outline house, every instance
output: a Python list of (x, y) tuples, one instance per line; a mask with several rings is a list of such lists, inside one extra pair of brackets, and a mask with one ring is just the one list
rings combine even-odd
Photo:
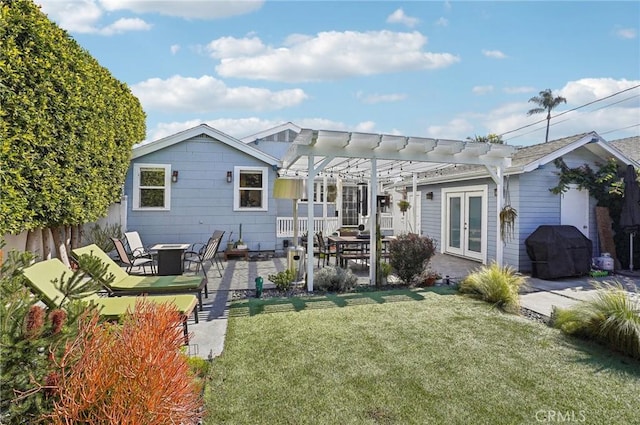
[[(593, 131), (532, 146), (518, 148), (511, 158), (512, 162), (505, 170), (504, 205), (511, 205), (517, 212), (513, 237), (504, 243), (503, 262), (522, 272), (531, 272), (532, 266), (525, 247), (525, 239), (541, 225), (573, 224), (593, 242), (594, 255), (599, 253), (595, 205), (597, 201), (585, 190), (579, 190), (574, 184), (564, 195), (555, 195), (549, 189), (558, 185), (558, 171), (553, 160), (560, 158), (571, 168), (587, 164), (596, 169), (610, 158), (614, 158), (620, 165), (632, 164), (637, 167), (637, 163), (623, 152), (638, 151), (637, 141), (624, 139), (617, 143), (609, 143)], [(495, 218), (499, 212), (493, 199), (497, 196), (496, 186), (484, 167), (457, 165), (436, 170), (421, 176), (417, 185), (419, 192), (427, 195), (421, 197), (421, 233), (437, 237), (441, 251), (486, 263), (496, 259), (495, 245), (487, 242), (494, 241), (499, 230)]]
[[(404, 161), (405, 172), (394, 178), (377, 180), (375, 194), (390, 199), (381, 214), (387, 233), (415, 232), (436, 238), (441, 252), (468, 258), (485, 264), (500, 257), (504, 263), (524, 272), (532, 270), (523, 241), (541, 224), (574, 224), (594, 242), (594, 253), (598, 252), (594, 198), (574, 187), (562, 196), (552, 194), (549, 189), (557, 185), (558, 178), (554, 160), (560, 157), (571, 167), (587, 164), (593, 165), (614, 157), (620, 164), (638, 164), (629, 157), (638, 146), (633, 138), (608, 143), (594, 131), (532, 146), (518, 148), (502, 145), (478, 150), (473, 163), (434, 163), (429, 168), (412, 169), (411, 161)], [(291, 241), (294, 203), (298, 206), (301, 233), (308, 231), (308, 199), (295, 201), (272, 198), (273, 181), (280, 176), (306, 176), (306, 170), (286, 167), (283, 161), (304, 130), (292, 123), (287, 123), (238, 140), (204, 124), (157, 141), (135, 147), (125, 187), (129, 199), (127, 228), (138, 230), (147, 244), (158, 243), (206, 241), (215, 229), (223, 230), (235, 241), (241, 236), (251, 251), (283, 251)], [(351, 166), (347, 161), (342, 172), (330, 167), (319, 171), (313, 180), (313, 231), (322, 230), (327, 234), (341, 227), (355, 227), (368, 221), (367, 200), (372, 194), (371, 184), (358, 169), (360, 162), (354, 161)], [(498, 185), (495, 173), (476, 160), (491, 148), (496, 152), (511, 149), (510, 165), (504, 168), (501, 193), (505, 202), (517, 211), (513, 238), (498, 248)], [(398, 209), (399, 199), (407, 199), (413, 206), (406, 214)], [(145, 186), (144, 177), (160, 179), (161, 185)], [(448, 141), (457, 148), (464, 142)]]
[(277, 209), (271, 194), (280, 160), (241, 141), (206, 125), (203, 124), (150, 143), (135, 146), (132, 153), (131, 164), (126, 177), (124, 191), (128, 197), (127, 228), (137, 230), (146, 244), (206, 242), (216, 229), (225, 231), (225, 241), (241, 239), (252, 250), (274, 250), (276, 243), (274, 228), (277, 214)]
[(627, 156), (637, 162), (640, 162), (640, 136), (635, 136), (622, 139), (614, 140), (609, 143)]

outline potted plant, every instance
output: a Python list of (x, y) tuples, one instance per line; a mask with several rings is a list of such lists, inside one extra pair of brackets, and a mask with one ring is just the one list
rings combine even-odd
[(381, 285), (386, 285), (388, 282), (388, 277), (391, 273), (392, 271), (392, 267), (390, 263), (386, 262), (380, 262), (380, 271), (382, 279), (381, 280)]
[(398, 206), (401, 212), (404, 213), (411, 207), (411, 206), (408, 200), (403, 199), (399, 201), (398, 202)]
[(232, 230), (229, 235), (227, 243), (227, 247), (226, 250), (229, 251), (233, 250), (235, 246), (235, 244), (232, 238), (231, 237), (233, 233)]
[(235, 245), (236, 249), (241, 249), (239, 250), (246, 249), (247, 249), (247, 245), (243, 242), (242, 237), (242, 224), (240, 224), (239, 227), (239, 236), (238, 240)]

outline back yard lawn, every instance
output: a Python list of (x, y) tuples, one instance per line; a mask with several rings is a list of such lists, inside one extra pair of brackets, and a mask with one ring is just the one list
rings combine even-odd
[(566, 337), (558, 331), (524, 318), (502, 314), (485, 303), (449, 293), (424, 290), (398, 290), (311, 298), (236, 301), (232, 304), (224, 353), (214, 361), (211, 381), (206, 393), (207, 424), (525, 424), (564, 422), (594, 424), (640, 424), (637, 408), (640, 404), (640, 362), (613, 353), (602, 347)]

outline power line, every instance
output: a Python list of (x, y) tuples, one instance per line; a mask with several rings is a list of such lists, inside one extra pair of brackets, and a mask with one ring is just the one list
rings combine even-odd
[[(550, 118), (555, 118), (563, 115), (577, 110), (593, 104), (610, 98), (634, 89), (640, 87), (640, 84), (632, 87), (616, 92), (610, 95), (604, 97), (587, 103), (555, 115)], [(504, 135), (516, 132), (547, 121), (545, 117), (544, 119), (538, 121), (500, 134), (500, 137), (504, 136)], [(605, 107), (611, 106), (610, 104)]]

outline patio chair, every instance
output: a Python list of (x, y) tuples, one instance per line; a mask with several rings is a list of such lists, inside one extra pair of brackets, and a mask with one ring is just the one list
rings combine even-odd
[(318, 267), (320, 267), (321, 260), (323, 260), (323, 267), (329, 264), (331, 256), (337, 257), (337, 252), (334, 246), (327, 245), (324, 239), (322, 232), (316, 233), (316, 237), (318, 248), (317, 247), (318, 257)]
[[(32, 292), (49, 308), (64, 308), (69, 301), (54, 283), (55, 279), (63, 279), (65, 275), (69, 275), (73, 272), (58, 259), (54, 258), (36, 263), (24, 269), (23, 273)], [(117, 320), (128, 311), (133, 311), (136, 303), (141, 298), (134, 296), (110, 297), (101, 297), (96, 291), (87, 295), (81, 300), (96, 305), (102, 318), (108, 320)], [(199, 323), (196, 309), (197, 303), (196, 296), (189, 294), (180, 294), (178, 295), (154, 296), (146, 296), (146, 300), (155, 303), (169, 303), (174, 305), (183, 317), (183, 323), (185, 339), (188, 335), (187, 318), (193, 311), (195, 323)]]
[[(107, 268), (107, 272), (114, 276), (114, 280), (109, 284), (101, 280), (101, 282), (110, 293), (117, 295), (163, 294), (180, 293), (192, 293), (196, 295), (198, 299), (198, 303), (201, 311), (203, 310), (203, 291), (204, 297), (208, 297), (207, 277), (177, 275), (159, 276), (150, 276), (130, 275), (95, 244), (92, 244), (84, 247), (73, 249), (71, 253), (72, 257), (77, 264), (80, 265), (80, 259), (83, 255), (87, 255), (98, 258)], [(95, 279), (99, 280), (99, 276), (91, 276)]]
[(126, 248), (121, 240), (117, 238), (111, 237), (111, 239), (114, 245), (119, 258), (120, 262), (127, 267), (126, 273), (130, 273), (134, 267), (142, 267), (143, 274), (146, 274), (146, 267), (149, 266), (151, 270), (151, 274), (156, 274), (154, 263), (154, 259), (149, 255), (140, 253), (138, 257), (136, 254), (127, 252)]
[[(196, 273), (198, 273), (201, 267), (206, 277), (206, 272), (204, 268), (204, 263), (211, 262), (211, 268), (215, 262), (220, 277), (222, 277), (222, 269), (224, 269), (220, 260), (217, 256), (217, 253), (221, 243), (223, 235), (226, 232), (222, 231), (216, 230), (206, 245), (200, 244), (194, 244), (191, 249), (185, 252), (184, 261), (190, 267), (192, 262), (196, 264)], [(199, 249), (194, 249), (201, 245)]]
[(146, 257), (153, 258), (154, 253), (144, 246), (141, 239), (140, 234), (136, 231), (132, 231), (130, 232), (125, 232), (124, 235), (127, 245), (131, 254), (137, 257)]

